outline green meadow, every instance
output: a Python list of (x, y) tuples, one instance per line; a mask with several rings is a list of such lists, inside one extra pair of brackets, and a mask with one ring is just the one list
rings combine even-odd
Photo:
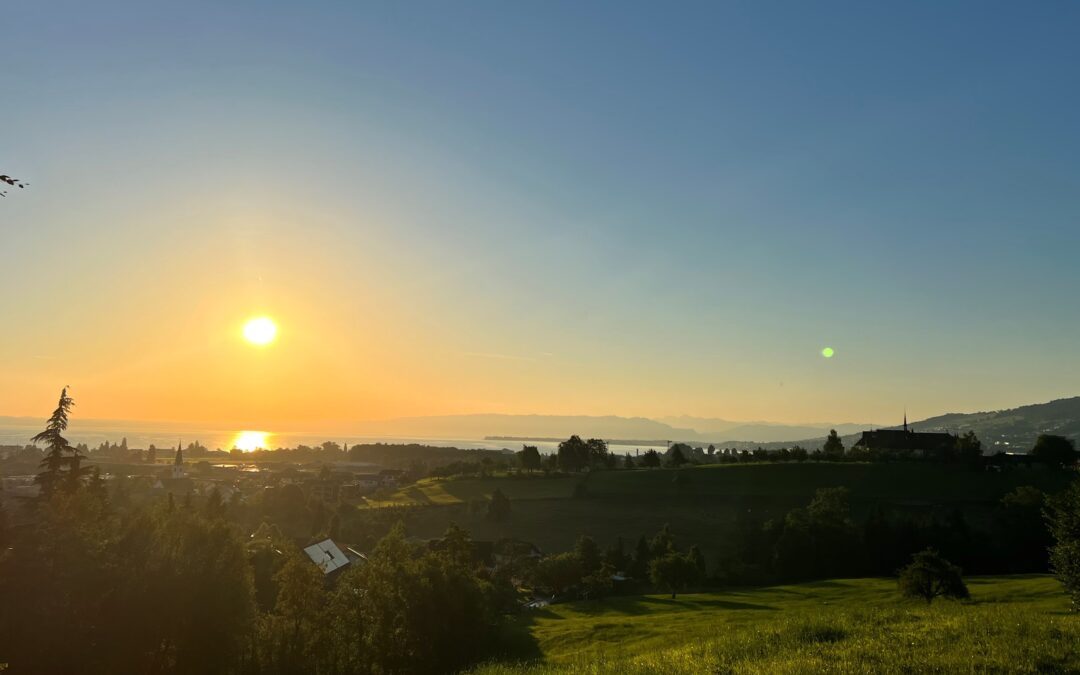
[(783, 673), (1042, 672), (1080, 672), (1080, 616), (1069, 613), (1069, 603), (1056, 579), (1042, 575), (968, 578), (971, 600), (925, 602), (901, 599), (893, 579), (848, 579), (701, 594), (633, 596), (554, 605), (524, 614), (514, 627), (521, 650), (510, 658), (478, 668), (475, 675), (535, 675), (571, 673)]

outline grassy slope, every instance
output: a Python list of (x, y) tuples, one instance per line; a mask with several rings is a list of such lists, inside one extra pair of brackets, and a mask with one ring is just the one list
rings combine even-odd
[(494, 664), (480, 669), (484, 675), (559, 673), (839, 672), (1012, 671), (1073, 671), (1080, 668), (1080, 616), (1068, 614), (1068, 601), (1055, 580), (1044, 576), (970, 578), (971, 602), (940, 601), (931, 606), (898, 598), (893, 579), (840, 580), (722, 593), (685, 595), (674, 601), (666, 596), (639, 596), (553, 606), (523, 617), (519, 629), (528, 632), (532, 664)]
[[(710, 559), (724, 552), (736, 513), (750, 511), (762, 519), (776, 516), (795, 506), (805, 505), (818, 487), (848, 486), (857, 513), (878, 502), (916, 510), (943, 504), (960, 505), (975, 519), (989, 511), (1000, 497), (1018, 485), (1034, 484), (1045, 489), (1057, 489), (1068, 479), (1061, 474), (1038, 470), (1019, 470), (1002, 474), (975, 473), (962, 468), (923, 464), (851, 464), (807, 463), (726, 465), (682, 469), (683, 480), (675, 482), (675, 470), (603, 471), (584, 476), (544, 477), (500, 477), (481, 479), (427, 480), (399, 491), (380, 504), (428, 506), (410, 511), (405, 517), (408, 533), (425, 538), (440, 536), (452, 520), (469, 529), (475, 538), (487, 540), (513, 536), (531, 541), (548, 551), (569, 549), (579, 534), (593, 535), (604, 546), (623, 536), (629, 549), (641, 534), (651, 535), (669, 522), (678, 541), (699, 544)], [(511, 498), (513, 514), (506, 522), (495, 523), (465, 507), (469, 501), (487, 497), (498, 487)], [(584, 480), (587, 498), (572, 499), (575, 485)]]

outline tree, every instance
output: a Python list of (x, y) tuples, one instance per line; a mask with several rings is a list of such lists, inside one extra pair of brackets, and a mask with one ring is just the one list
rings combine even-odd
[(548, 556), (538, 562), (532, 573), (534, 584), (546, 589), (556, 596), (563, 594), (569, 589), (579, 583), (584, 575), (580, 558), (575, 553), (567, 552)]
[(46, 444), (46, 453), (40, 464), (42, 470), (35, 478), (35, 482), (40, 485), (42, 498), (49, 499), (56, 491), (73, 492), (80, 486), (86, 470), (81, 464), (81, 460), (85, 458), (62, 435), (68, 426), (68, 417), (74, 402), (67, 394), (66, 388), (63, 388), (58, 405), (47, 422), (45, 429), (34, 436), (31, 440), (34, 444), (42, 443)]
[(156, 463), (157, 455), (157, 450), (154, 444), (150, 444), (146, 454), (146, 462), (150, 464)]
[(623, 464), (625, 469), (631, 469), (635, 468), (634, 458), (628, 453), (624, 457)]
[(494, 647), (492, 637), (499, 621), (488, 595), (489, 584), (478, 578), (471, 569), (437, 552), (414, 549), (405, 539), (404, 529), (399, 523), (381, 540), (367, 563), (347, 570), (339, 580), (334, 599), (333, 643), (340, 652), (335, 668), (319, 672), (433, 673), (458, 672), (477, 660)]
[(1075, 464), (1078, 456), (1074, 441), (1065, 437), (1051, 434), (1040, 434), (1030, 454), (1038, 461), (1053, 467), (1062, 468)]
[(654, 449), (650, 449), (641, 455), (641, 462), (642, 466), (655, 468), (661, 466), (661, 459), (659, 453)]
[(669, 465), (677, 468), (687, 463), (688, 461), (683, 452), (681, 444), (674, 444), (670, 450), (668, 460)]
[(510, 515), (511, 509), (510, 499), (497, 487), (492, 494), (487, 506), (487, 516), (491, 519), (500, 522), (504, 520)]
[(584, 574), (591, 574), (601, 567), (603, 561), (599, 547), (594, 539), (586, 535), (581, 535), (577, 540), (575, 547), (575, 554), (579, 557)]
[(330, 623), (324, 619), (327, 603), (324, 582), (319, 568), (301, 555), (292, 554), (273, 578), (277, 589), (273, 611), (261, 617), (259, 629), (259, 648), (254, 652), (265, 672), (298, 673), (316, 671), (313, 665), (325, 658), (325, 650), (320, 648), (325, 632), (324, 627)]
[(607, 466), (609, 459), (608, 448), (607, 444), (603, 439), (591, 438), (586, 441), (586, 445), (588, 449), (588, 463), (592, 466)]
[(838, 435), (835, 429), (831, 429), (829, 434), (823, 446), (823, 451), (827, 458), (835, 458), (843, 456), (844, 452), (844, 446), (842, 441)]
[(582, 596), (588, 599), (600, 599), (610, 594), (614, 589), (614, 582), (612, 578), (616, 571), (614, 567), (605, 562), (596, 569), (590, 573), (586, 573), (581, 581)]
[(560, 443), (557, 450), (557, 459), (559, 468), (565, 471), (579, 471), (588, 466), (590, 455), (590, 447), (578, 435), (573, 435), (568, 439)]
[(108, 495), (104, 480), (101, 475), (99, 467), (95, 466), (92, 472), (89, 480), (87, 484), (87, 490), (90, 495), (97, 500), (104, 506), (108, 506)]
[(517, 453), (522, 468), (532, 471), (541, 469), (541, 456), (536, 446), (523, 445), (523, 449)]
[(960, 568), (943, 558), (931, 547), (913, 555), (912, 563), (900, 570), (898, 583), (902, 596), (922, 598), (929, 604), (937, 597), (944, 597), (958, 599), (965, 599), (969, 597), (969, 592), (962, 579)]
[(606, 550), (604, 556), (604, 562), (610, 565), (616, 571), (620, 572), (626, 570), (630, 561), (625, 552), (624, 542), (622, 537), (618, 537), (615, 543)]
[(973, 431), (969, 431), (957, 438), (956, 449), (957, 455), (959, 460), (972, 465), (976, 464), (981, 460), (983, 455), (981, 442)]
[(649, 541), (649, 547), (651, 558), (657, 558), (675, 550), (674, 538), (670, 530), (670, 524), (665, 524), (661, 530)]
[(858, 533), (850, 517), (847, 489), (842, 487), (818, 489), (807, 507), (793, 509), (786, 514), (776, 528), (777, 534), (773, 551), (773, 563), (777, 571), (786, 579), (817, 578), (849, 574), (855, 571), (855, 558), (837, 552), (859, 549)]
[(637, 579), (644, 579), (648, 576), (649, 570), (649, 564), (652, 559), (651, 549), (647, 540), (643, 534), (638, 541), (631, 561), (630, 572), (631, 576)]
[(1055, 542), (1050, 550), (1051, 568), (1071, 598), (1074, 611), (1080, 610), (1080, 480), (1076, 480), (1065, 490), (1047, 499), (1044, 515)]
[(698, 579), (698, 570), (696, 562), (690, 556), (673, 551), (669, 551), (668, 553), (653, 560), (649, 566), (649, 573), (650, 579), (654, 585), (667, 589), (671, 594), (672, 599), (676, 599), (676, 594)]

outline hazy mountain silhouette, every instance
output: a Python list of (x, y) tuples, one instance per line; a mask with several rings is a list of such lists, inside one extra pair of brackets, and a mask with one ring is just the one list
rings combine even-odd
[[(1045, 433), (1060, 435), (1080, 440), (1080, 396), (1008, 409), (967, 413), (949, 413), (909, 423), (915, 431), (945, 431), (956, 434), (974, 431), (982, 442), (985, 454), (1000, 451), (1025, 452), (1031, 448), (1039, 434)], [(801, 445), (810, 448), (818, 448), (825, 437), (809, 437), (797, 442)], [(843, 436), (845, 447), (849, 447), (860, 435), (856, 433)], [(901, 428), (899, 424), (879, 428)]]

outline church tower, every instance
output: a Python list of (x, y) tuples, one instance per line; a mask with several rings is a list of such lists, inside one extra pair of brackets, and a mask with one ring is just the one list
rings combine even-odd
[(178, 443), (177, 449), (172, 470), (172, 479), (181, 479), (185, 477), (184, 467), (183, 466), (183, 459), (182, 444)]

